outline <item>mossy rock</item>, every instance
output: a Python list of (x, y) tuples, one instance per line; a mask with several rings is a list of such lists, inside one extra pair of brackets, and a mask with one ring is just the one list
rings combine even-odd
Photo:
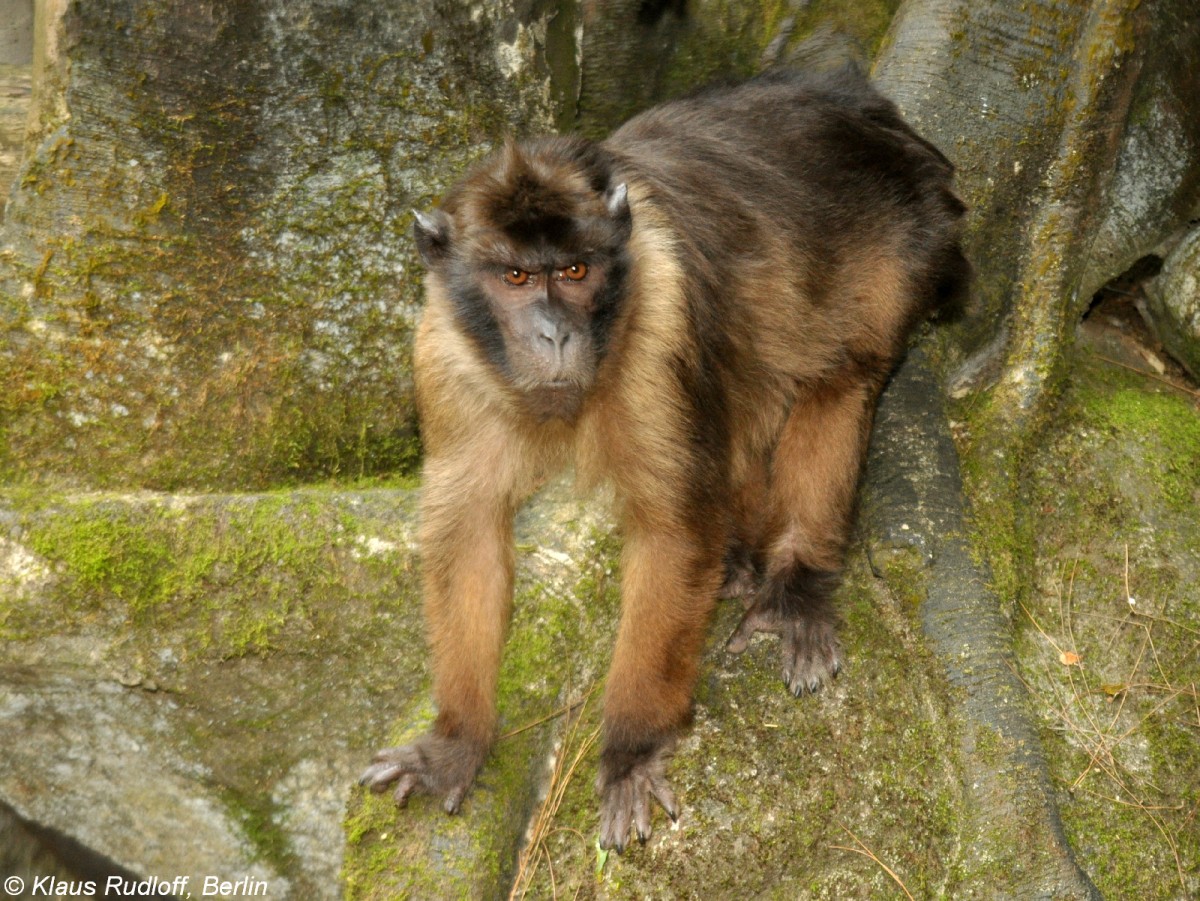
[(468, 8), (416, 0), (395, 6), (306, 3), (216, 4), (200, 15), (180, 0), (67, 5), (60, 20), (52, 20), (64, 83), (42, 106), (66, 112), (48, 122), (20, 172), (3, 227), (0, 285), (0, 476), (101, 489), (256, 489), (332, 477), (357, 478), (413, 469), (418, 451), (411, 387), (411, 330), (419, 302), (419, 268), (409, 235), (412, 209), (426, 207), (473, 160), (508, 133), (551, 130), (562, 83), (575, 83), (561, 60), (574, 60), (573, 34), (550, 28), (553, 10), (500, 0)]
[(1196, 657), (1200, 603), (1196, 588), (1200, 575), (1200, 418), (1193, 397), (1082, 351), (1045, 444), (1031, 465), (1032, 478), (1022, 501), (1030, 516), (1032, 588), (1017, 615), (1019, 663), (1040, 717), (1066, 830), (1081, 860), (1106, 898), (1184, 899), (1200, 893), (1200, 839), (1192, 814), (1200, 802), (1200, 723), (1197, 719), (1195, 685), (1200, 683), (1200, 660)]
[(610, 540), (605, 522), (580, 507), (560, 485), (531, 505), (519, 522), (518, 605), (502, 678), (502, 728), (508, 731), (467, 805), (469, 815), (450, 821), (439, 810), (398, 812), (389, 798), (369, 796), (354, 783), (375, 750), (429, 723), (429, 691), (414, 551), (415, 495), (407, 488), (350, 492), (317, 488), (265, 494), (216, 496), (117, 495), (55, 496), (8, 494), (0, 505), (0, 719), (13, 743), (0, 765), (0, 804), (79, 843), (114, 870), (168, 879), (189, 874), (194, 888), (206, 874), (263, 881), (271, 898), (397, 897), (391, 889), (412, 879), (446, 887), (453, 872), (476, 891), (492, 895), (510, 874), (561, 705), (599, 680), (616, 620)]

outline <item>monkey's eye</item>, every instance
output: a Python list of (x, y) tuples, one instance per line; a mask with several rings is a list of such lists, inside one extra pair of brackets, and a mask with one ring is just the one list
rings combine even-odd
[(506, 283), (512, 286), (522, 286), (528, 283), (531, 274), (528, 271), (516, 268), (512, 268), (504, 271), (503, 278)]
[(588, 275), (588, 266), (581, 262), (572, 265), (559, 271), (559, 278), (575, 281), (581, 281)]

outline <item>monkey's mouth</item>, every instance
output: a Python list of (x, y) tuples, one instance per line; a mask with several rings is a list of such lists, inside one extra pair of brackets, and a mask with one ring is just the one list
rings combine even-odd
[(554, 379), (541, 382), (538, 386), (525, 393), (525, 400), (532, 412), (541, 420), (556, 418), (572, 421), (577, 415), (582, 402), (582, 391), (577, 383), (564, 379)]

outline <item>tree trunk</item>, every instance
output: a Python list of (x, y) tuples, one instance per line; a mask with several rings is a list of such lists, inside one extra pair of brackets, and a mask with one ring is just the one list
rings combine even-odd
[(986, 475), (972, 484), (985, 503), (1006, 504), (1011, 498), (1026, 453), (1053, 398), (1074, 341), (1074, 329), (1096, 290), (1138, 260), (1170, 243), (1200, 205), (1200, 86), (1190, 62), (1200, 50), (1200, 12), (1189, 2), (1140, 3), (1136, 0), (1107, 0), (1097, 4), (974, 2), (963, 0), (914, 0), (901, 8), (875, 69), (876, 78), (914, 124), (950, 156), (959, 168), (958, 185), (971, 210), (968, 249), (977, 274), (972, 303), (957, 331), (950, 390), (958, 399), (978, 393), (968, 470)]

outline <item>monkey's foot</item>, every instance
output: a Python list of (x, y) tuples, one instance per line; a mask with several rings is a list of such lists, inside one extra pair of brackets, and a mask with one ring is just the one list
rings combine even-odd
[(842, 668), (841, 649), (831, 617), (818, 617), (801, 614), (790, 614), (755, 603), (747, 612), (727, 644), (727, 649), (736, 654), (745, 650), (755, 632), (769, 632), (781, 635), (782, 665), (783, 679), (789, 690), (797, 697), (806, 690), (814, 693), (827, 681), (835, 677)]
[(655, 799), (673, 821), (679, 818), (679, 806), (665, 776), (665, 769), (674, 748), (674, 740), (669, 740), (648, 751), (632, 752), (604, 750), (596, 786), (601, 796), (599, 845), (603, 849), (615, 848), (619, 854), (625, 850), (631, 823), (640, 841), (644, 843), (652, 833), (650, 798)]
[(408, 745), (384, 749), (376, 754), (372, 763), (358, 781), (378, 794), (395, 782), (394, 796), (398, 805), (404, 807), (412, 794), (421, 793), (443, 798), (443, 809), (450, 814), (457, 813), (487, 753), (487, 746), (474, 741), (429, 734)]

